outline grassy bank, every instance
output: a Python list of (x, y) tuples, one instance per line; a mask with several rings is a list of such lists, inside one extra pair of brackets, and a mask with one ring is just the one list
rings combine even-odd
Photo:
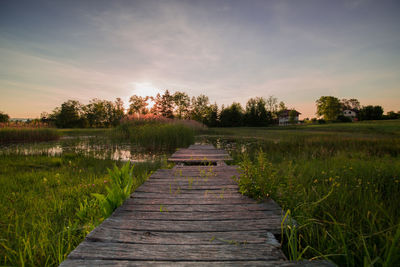
[(400, 201), (400, 121), (372, 122), (362, 124), (336, 124), (256, 129), (212, 129), (218, 134), (206, 138), (231, 151), (237, 164), (243, 169), (239, 182), (241, 192), (256, 199), (271, 197), (279, 203), (299, 223), (299, 227), (293, 227), (284, 234), (284, 248), (290, 259), (315, 258), (326, 258), (341, 266), (396, 266), (400, 264), (400, 212), (398, 208)]
[(45, 128), (0, 128), (0, 144), (4, 144), (22, 142), (40, 142), (44, 141), (57, 140), (60, 136), (59, 132), (55, 129)]
[[(114, 161), (108, 160), (99, 160), (71, 154), (60, 157), (30, 156), (20, 156), (14, 155), (0, 156), (0, 199), (2, 204), (0, 208), (0, 265), (35, 266), (58, 265), (74, 247), (80, 243), (88, 232), (104, 218), (102, 208), (91, 193), (107, 194), (105, 187), (112, 182), (106, 168), (112, 168)], [(134, 178), (133, 190), (144, 181), (149, 171), (159, 169), (163, 162), (139, 163), (133, 167)]]

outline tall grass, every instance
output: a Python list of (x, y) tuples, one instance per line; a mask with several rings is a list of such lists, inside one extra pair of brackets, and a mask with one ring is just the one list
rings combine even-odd
[(5, 144), (19, 142), (37, 142), (44, 141), (57, 140), (60, 136), (57, 130), (48, 128), (0, 128), (0, 144)]
[(340, 266), (396, 266), (400, 264), (400, 212), (399, 208), (400, 198), (400, 140), (396, 134), (398, 126), (392, 135), (390, 130), (382, 133), (376, 130), (374, 135), (358, 135), (350, 136), (342, 134), (342, 129), (331, 135), (315, 134), (308, 137), (297, 131), (280, 129), (281, 133), (276, 139), (263, 139), (258, 137), (253, 139), (230, 136), (228, 140), (222, 138), (210, 139), (230, 150), (241, 170), (239, 182), (241, 192), (256, 199), (273, 198), (299, 223), (296, 227), (289, 223), (290, 228), (284, 228), (284, 248), (290, 259), (328, 258)]
[[(112, 183), (112, 178), (106, 169), (114, 167), (115, 162), (110, 160), (100, 160), (77, 155), (71, 154), (60, 157), (0, 155), (0, 226), (0, 265), (25, 266), (52, 266), (60, 264), (65, 258), (104, 217), (99, 203), (91, 194), (107, 194), (107, 186)], [(160, 168), (164, 164), (160, 161), (152, 163), (137, 163), (132, 171), (135, 178), (131, 190), (139, 186), (145, 179), (150, 171)], [(122, 163), (117, 163), (119, 167)]]
[(159, 150), (171, 151), (179, 147), (185, 147), (193, 143), (194, 143), (194, 138), (197, 125), (192, 126), (191, 122), (175, 120), (169, 120), (164, 118), (162, 119), (140, 119), (122, 122), (112, 133), (113, 138), (118, 141), (123, 140), (128, 140), (132, 143), (140, 147), (142, 147), (148, 150)]

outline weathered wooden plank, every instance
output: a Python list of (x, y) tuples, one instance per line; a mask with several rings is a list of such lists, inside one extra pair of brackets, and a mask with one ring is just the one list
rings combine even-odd
[(281, 218), (281, 215), (277, 215), (274, 211), (236, 211), (214, 212), (176, 212), (168, 211), (168, 208), (164, 208), (164, 211), (156, 212), (141, 211), (137, 211), (133, 213), (131, 211), (123, 210), (119, 210), (115, 214), (120, 217), (126, 219), (132, 219), (161, 220), (181, 221), (184, 220), (243, 220), (260, 219)]
[[(171, 170), (176, 170), (176, 169), (184, 171), (191, 171), (206, 170), (210, 170), (210, 169), (216, 172), (226, 170), (238, 169), (238, 166), (236, 165), (215, 166), (211, 165), (212, 166), (204, 166), (200, 165), (198, 166), (194, 165), (188, 166), (184, 166), (176, 165), (178, 166), (174, 166)], [(171, 169), (161, 169), (161, 171), (169, 170)]]
[(142, 220), (128, 219), (117, 217), (110, 217), (103, 222), (102, 226), (106, 228), (131, 230), (142, 231), (173, 232), (223, 232), (242, 231), (263, 230), (271, 232), (274, 234), (280, 234), (281, 230), (281, 218), (277, 215), (267, 219), (227, 220), (201, 220), (197, 221), (195, 220), (179, 221), (163, 220)]
[(157, 181), (161, 180), (168, 181), (187, 181), (192, 180), (201, 181), (211, 181), (209, 180), (218, 181), (225, 181), (227, 180), (232, 181), (236, 181), (236, 177), (232, 177), (235, 175), (231, 175), (228, 173), (224, 175), (215, 176), (209, 175), (202, 176), (196, 175), (172, 176), (166, 175), (160, 175), (158, 174), (150, 177), (147, 181)]
[(170, 212), (222, 212), (227, 210), (246, 211), (275, 211), (276, 214), (281, 214), (282, 212), (281, 208), (275, 208), (269, 205), (255, 204), (243, 204), (239, 205), (235, 204), (223, 204), (219, 205), (211, 204), (204, 204), (200, 205), (196, 204), (190, 205), (178, 204), (170, 205), (163, 204), (137, 205), (131, 201), (127, 201), (124, 205), (118, 208), (131, 211), (150, 211), (159, 212), (160, 208)]
[(227, 194), (236, 194), (238, 193), (238, 189), (230, 188), (224, 188), (224, 187), (208, 189), (195, 189), (189, 186), (185, 186), (185, 188), (179, 187), (175, 185), (176, 186), (166, 187), (155, 188), (153, 189), (149, 188), (141, 189), (134, 192), (137, 193), (148, 193), (169, 194), (178, 194), (177, 190), (182, 194), (200, 195), (211, 194), (218, 194), (224, 192)]
[(261, 246), (258, 244), (241, 244), (237, 245), (233, 244), (205, 245), (159, 245), (139, 244), (119, 243), (97, 242), (82, 242), (75, 250), (70, 253), (69, 258), (74, 259), (105, 259), (110, 260), (114, 259), (123, 260), (156, 260), (163, 261), (167, 260), (182, 261), (209, 261), (244, 260), (283, 260), (284, 258), (281, 251), (274, 246), (268, 245)]
[[(200, 185), (190, 186), (188, 185), (180, 186), (180, 190), (183, 192), (187, 192), (188, 193), (198, 191), (218, 191), (223, 189), (228, 191), (230, 190), (238, 192), (238, 188), (239, 189), (238, 185), (216, 185), (206, 184), (204, 185)], [(169, 186), (167, 186), (157, 187), (153, 185), (155, 184), (147, 183), (138, 188), (135, 192), (149, 192), (158, 193), (169, 192)], [(177, 189), (177, 185), (173, 185), (174, 187), (172, 188)]]
[(136, 266), (167, 267), (199, 266), (203, 267), (226, 266), (261, 267), (259, 266), (266, 267), (335, 267), (337, 266), (327, 261), (302, 261), (298, 262), (279, 260), (281, 261), (252, 261), (248, 260), (240, 261), (207, 261), (209, 262), (201, 261), (138, 261), (116, 260), (90, 260), (72, 259), (74, 260), (64, 261), (60, 266), (64, 267), (77, 266), (85, 267), (100, 266), (107, 266), (124, 267), (128, 266), (132, 267)]
[(198, 157), (230, 157), (228, 153), (225, 152), (215, 151), (206, 152), (202, 151), (181, 151), (174, 153), (171, 157), (171, 158), (176, 157), (188, 157), (188, 158), (193, 156)]
[(178, 163), (187, 163), (196, 164), (194, 163), (202, 164), (213, 163), (217, 163), (223, 161), (228, 161), (229, 159), (209, 159), (185, 159), (179, 158), (177, 159), (170, 159), (167, 161)]
[(222, 179), (202, 178), (198, 177), (198, 178), (191, 177), (190, 179), (186, 178), (180, 179), (176, 178), (176, 179), (172, 178), (158, 179), (151, 179), (147, 180), (144, 184), (149, 184), (147, 183), (156, 184), (169, 184), (174, 183), (184, 185), (190, 183), (193, 185), (196, 183), (202, 185), (210, 184), (211, 185), (237, 185), (237, 182), (232, 178)]
[(191, 245), (228, 244), (244, 243), (251, 244), (263, 244), (267, 243), (273, 245), (279, 246), (280, 245), (272, 234), (269, 234), (265, 231), (219, 232), (191, 232), (182, 233), (176, 232), (160, 232), (138, 231), (119, 229), (106, 228), (101, 226), (99, 226), (90, 233), (86, 238), (87, 241), (98, 242), (130, 243), (143, 244), (174, 245), (191, 244)]
[(226, 198), (220, 197), (222, 198), (200, 199), (181, 199), (167, 198), (163, 199), (163, 198), (156, 199), (148, 198), (133, 198), (133, 204), (155, 204), (160, 205), (181, 204), (191, 205), (196, 204), (213, 204), (217, 205), (226, 204), (250, 204), (255, 202), (250, 199), (245, 198), (243, 199)]
[(223, 160), (227, 158), (230, 159), (230, 156), (226, 154), (202, 154), (199, 153), (195, 154), (175, 154), (169, 158), (169, 160), (174, 159), (185, 159), (183, 160), (190, 159), (205, 159), (203, 160), (212, 159), (219, 159)]
[(169, 188), (170, 184), (172, 186), (177, 186), (181, 187), (186, 186), (193, 189), (198, 188), (197, 186), (204, 186), (211, 185), (224, 187), (225, 186), (233, 186), (238, 184), (235, 181), (231, 180), (212, 181), (208, 180), (204, 181), (205, 180), (200, 180), (191, 182), (185, 181), (162, 180), (159, 181), (150, 181), (146, 182), (146, 186), (148, 182), (148, 184), (155, 187), (161, 188), (165, 187)]
[(204, 163), (213, 162), (213, 163), (221, 161), (228, 161), (232, 159), (226, 151), (220, 149), (216, 149), (211, 146), (203, 146), (197, 145), (195, 146), (191, 146), (187, 149), (180, 149), (175, 152), (167, 161), (175, 162), (198, 163)]
[(213, 153), (228, 154), (225, 150), (221, 149), (202, 149), (196, 148), (198, 149), (193, 149), (189, 147), (190, 148), (182, 148), (176, 151), (174, 154), (183, 153)]
[[(249, 201), (249, 203), (243, 203), (240, 205), (235, 204), (237, 203), (221, 203), (221, 207), (225, 208), (228, 206), (233, 206), (237, 208), (237, 209), (244, 208), (242, 209), (261, 210), (267, 210), (274, 209), (281, 210), (281, 209), (277, 203), (271, 199), (268, 199), (264, 201), (259, 203), (258, 203), (253, 200)], [(190, 205), (194, 208), (204, 208), (206, 209), (211, 207), (215, 205), (216, 204), (199, 202), (195, 203), (179, 203), (181, 201), (178, 201), (178, 203), (169, 203), (168, 205), (173, 206), (173, 205), (180, 206)], [(139, 200), (134, 198), (133, 198), (129, 198), (124, 202), (123, 206), (136, 205), (138, 205), (137, 201)], [(150, 203), (146, 204), (143, 205), (159, 205), (161, 204), (153, 203)], [(163, 204), (166, 205), (166, 203)]]
[(176, 199), (184, 199), (185, 202), (187, 198), (188, 199), (192, 199), (196, 200), (203, 199), (214, 199), (212, 198), (227, 199), (248, 200), (248, 198), (239, 194), (235, 191), (221, 190), (212, 192), (210, 191), (204, 191), (189, 193), (180, 192), (179, 189), (174, 190), (171, 186), (171, 193), (163, 193), (141, 192), (136, 192), (131, 195), (131, 197), (136, 198), (147, 198), (152, 199), (156, 198), (171, 199), (171, 198)]
[(149, 181), (163, 180), (178, 181), (188, 181), (189, 179), (204, 180), (209, 180), (218, 181), (231, 180), (235, 180), (234, 174), (227, 173), (223, 175), (214, 176), (216, 175), (184, 175), (180, 176), (164, 175), (157, 174), (152, 176), (147, 180)]
[(201, 172), (203, 171), (197, 171), (182, 173), (178, 172), (172, 173), (171, 172), (157, 173), (154, 174), (150, 177), (166, 178), (171, 177), (169, 178), (188, 177), (218, 177), (223, 178), (228, 177), (239, 174), (235, 171), (227, 170), (228, 171), (218, 173), (216, 172), (211, 172), (207, 171)]

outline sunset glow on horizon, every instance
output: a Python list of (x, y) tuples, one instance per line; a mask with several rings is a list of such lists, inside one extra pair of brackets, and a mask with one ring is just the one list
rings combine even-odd
[(86, 103), (95, 98), (109, 100), (121, 97), (127, 108), (130, 95), (153, 96), (168, 89), (172, 93), (178, 91), (186, 92), (190, 96), (206, 95), (220, 106), (238, 102), (244, 106), (249, 98), (275, 96), (290, 108), (294, 108), (302, 113), (301, 117), (315, 117), (315, 102), (320, 96), (331, 95), (340, 98), (356, 98), (364, 105), (381, 105), (385, 111), (400, 111), (400, 1), (345, 0), (339, 1), (319, 1), (315, 0), (293, 1), (181, 1), (177, 0), (157, 1), (45, 1), (18, 1), (4, 0), (0, 4), (0, 110), (15, 118), (37, 118), (42, 111), (50, 112), (66, 100), (73, 99)]

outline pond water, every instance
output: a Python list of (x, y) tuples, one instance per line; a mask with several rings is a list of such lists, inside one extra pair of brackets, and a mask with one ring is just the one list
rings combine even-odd
[(86, 136), (72, 137), (66, 136), (57, 141), (53, 141), (36, 143), (23, 143), (0, 146), (0, 154), (10, 154), (33, 155), (62, 156), (60, 155), (68, 153), (80, 154), (100, 159), (109, 159), (123, 161), (140, 162), (157, 160), (165, 155), (165, 153), (159, 152), (145, 151), (128, 143), (114, 143), (105, 138), (100, 137)]
[[(167, 157), (172, 153), (164, 152), (159, 152), (144, 150), (127, 142), (113, 142), (105, 137), (93, 136), (63, 136), (60, 140), (54, 141), (35, 143), (25, 143), (11, 144), (0, 146), (0, 155), (9, 154), (32, 155), (60, 156), (63, 154), (79, 154), (100, 159), (109, 159), (119, 161), (141, 162), (158, 160), (163, 157)], [(235, 138), (211, 136), (198, 136), (195, 143), (206, 144), (212, 144), (219, 149), (225, 149), (233, 158), (237, 158), (242, 154), (252, 152), (257, 142), (253, 140), (245, 139), (239, 140)]]

